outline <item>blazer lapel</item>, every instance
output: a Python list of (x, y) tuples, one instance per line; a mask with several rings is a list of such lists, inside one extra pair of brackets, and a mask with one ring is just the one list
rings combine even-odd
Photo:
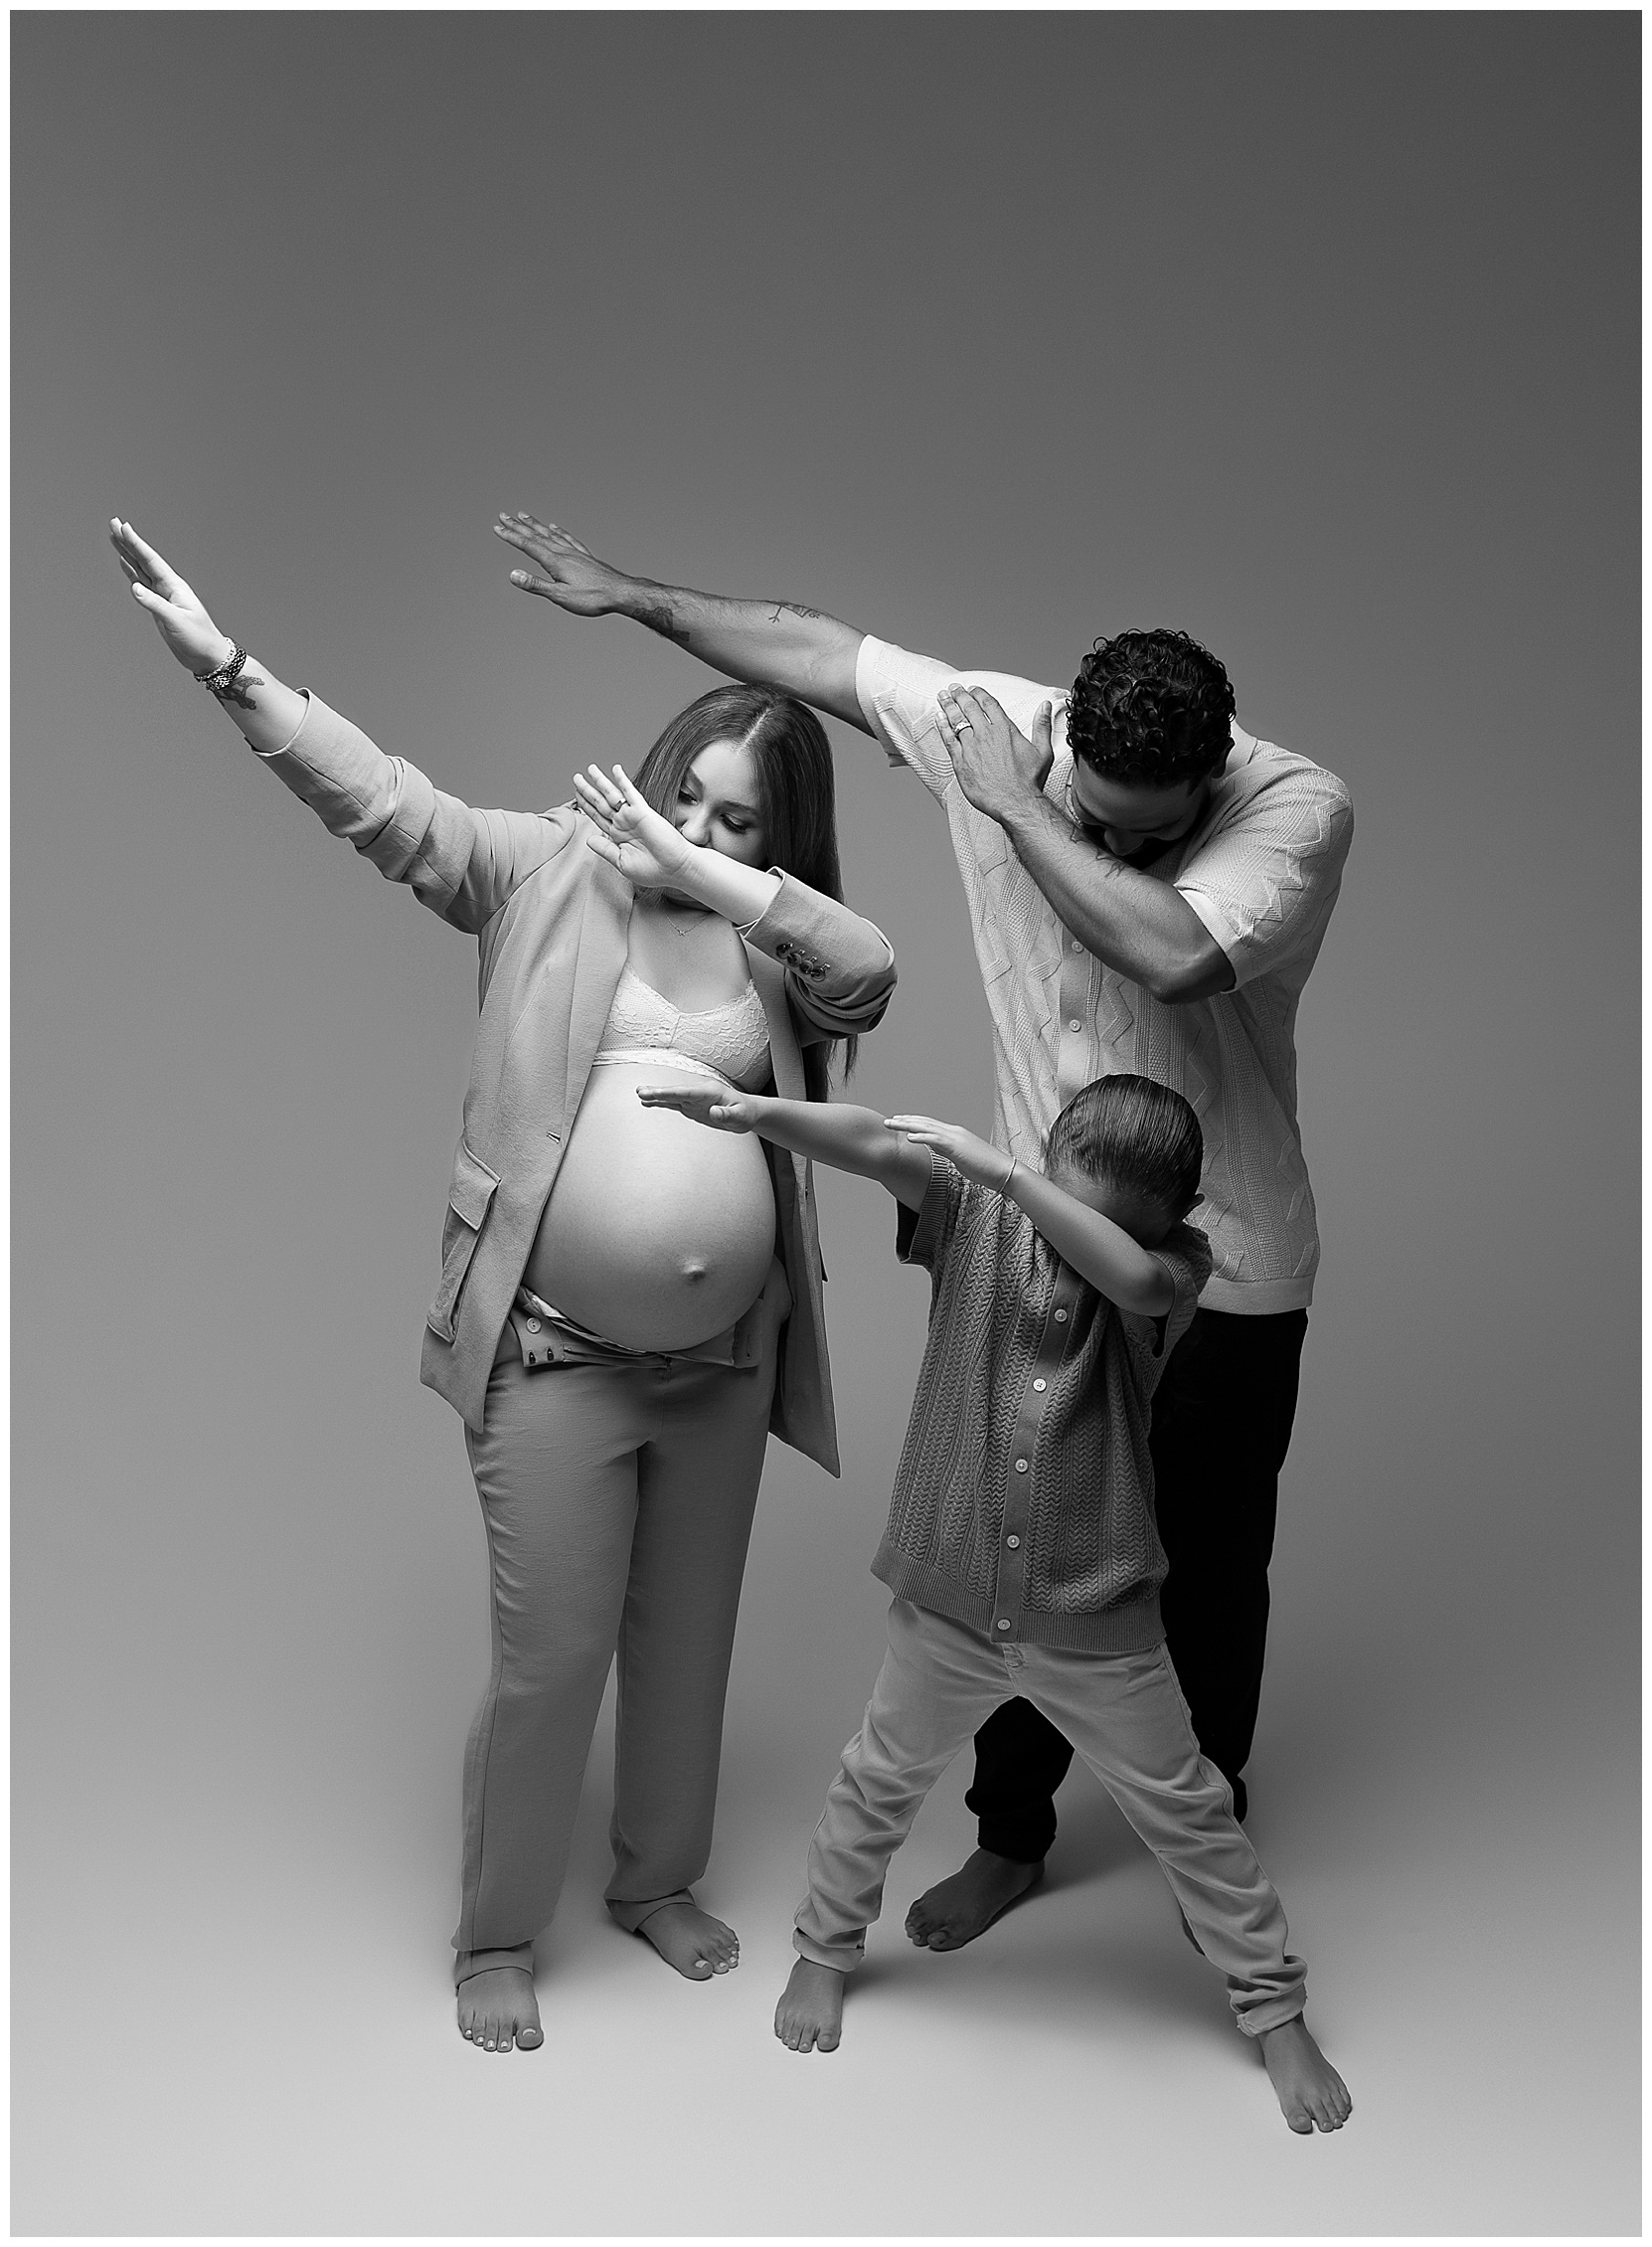
[(564, 1112), (571, 1127), (605, 1026), (612, 999), (627, 953), (629, 921), (634, 893), (628, 880), (593, 852), (589, 852), (590, 870), (574, 978), (570, 1015)]

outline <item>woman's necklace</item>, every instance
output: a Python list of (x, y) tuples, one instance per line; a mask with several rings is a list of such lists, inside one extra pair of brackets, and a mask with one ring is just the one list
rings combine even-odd
[(657, 892), (656, 897), (656, 909), (669, 926), (681, 937), (686, 938), (696, 934), (712, 916), (707, 912), (701, 912), (686, 926), (675, 920), (665, 902), (665, 892)]

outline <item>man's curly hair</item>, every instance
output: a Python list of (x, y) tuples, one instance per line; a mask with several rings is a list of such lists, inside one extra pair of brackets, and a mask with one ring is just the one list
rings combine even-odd
[(1068, 703), (1068, 742), (1075, 757), (1106, 778), (1166, 789), (1202, 779), (1220, 767), (1230, 748), (1235, 696), (1223, 663), (1184, 632), (1168, 629), (1132, 630), (1097, 640), (1081, 667)]

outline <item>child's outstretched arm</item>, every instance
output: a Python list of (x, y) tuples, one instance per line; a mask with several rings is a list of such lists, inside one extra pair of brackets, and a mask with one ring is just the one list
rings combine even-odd
[(774, 1143), (835, 1168), (877, 1179), (908, 1208), (919, 1208), (931, 1180), (932, 1166), (926, 1152), (896, 1133), (874, 1110), (846, 1105), (793, 1101), (717, 1089), (641, 1085), (636, 1092), (644, 1105), (671, 1109), (711, 1128), (755, 1133)]
[(1117, 1223), (962, 1127), (921, 1117), (902, 1115), (889, 1119), (889, 1127), (916, 1145), (930, 1146), (947, 1156), (964, 1175), (994, 1188), (1017, 1204), (1068, 1265), (1123, 1310), (1157, 1317), (1170, 1310), (1175, 1292), (1167, 1268)]

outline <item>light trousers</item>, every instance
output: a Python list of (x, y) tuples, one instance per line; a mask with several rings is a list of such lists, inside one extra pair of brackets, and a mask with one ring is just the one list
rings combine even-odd
[(610, 1912), (629, 1930), (666, 1902), (684, 1901), (709, 1862), (727, 1681), (743, 1568), (764, 1453), (776, 1358), (771, 1336), (757, 1365), (740, 1367), (665, 1357), (562, 1364), (530, 1371), (516, 1355), (503, 1355), (491, 1374), (482, 1432), (466, 1435), (489, 1543), (493, 1665), (464, 1761), (462, 1903), (454, 1944), (459, 1963), (530, 1964), (532, 1939), (551, 1920), (565, 1875), (585, 1763), (610, 1664), (618, 1662)]
[(1072, 1743), (1157, 1858), (1202, 1951), (1226, 1977), (1239, 2026), (1254, 2035), (1299, 2015), (1306, 1995), (1303, 1965), (1287, 1953), (1283, 1907), (1233, 1813), (1232, 1791), (1220, 1771), (1201, 1754), (1164, 1644), (1133, 1654), (1090, 1654), (1024, 1643), (997, 1644), (984, 1633), (897, 1598), (889, 1613), (889, 1648), (859, 1735), (849, 1743), (808, 1853), (808, 1892), (796, 1918), (793, 1945), (803, 1957), (839, 1971), (852, 1971), (864, 1955), (866, 1927), (879, 1916), (887, 1869), (931, 1786), (995, 1706), (1018, 1696), (1040, 1708)]

